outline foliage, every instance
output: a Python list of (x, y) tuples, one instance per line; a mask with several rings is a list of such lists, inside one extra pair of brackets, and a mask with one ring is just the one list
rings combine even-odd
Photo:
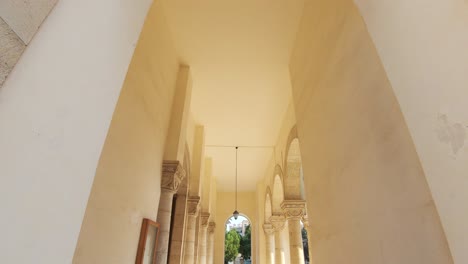
[(242, 238), (241, 236), (240, 244), (239, 253), (241, 253), (244, 259), (250, 259), (251, 257), (251, 229), (249, 224), (246, 228), (245, 233), (245, 234)]
[(229, 230), (231, 231), (225, 233), (225, 261), (226, 263), (232, 261), (234, 261), (238, 254), (239, 253), (240, 241), (241, 238), (237, 231), (233, 229)]
[(304, 259), (307, 261), (309, 261), (309, 256), (308, 243), (307, 232), (303, 227), (301, 231), (302, 237), (302, 239), (304, 251)]

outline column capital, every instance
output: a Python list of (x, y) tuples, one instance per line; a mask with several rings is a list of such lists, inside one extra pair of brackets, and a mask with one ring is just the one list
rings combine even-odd
[(216, 225), (216, 223), (214, 222), (209, 222), (208, 227), (208, 232), (210, 233), (214, 233)]
[(187, 211), (189, 216), (193, 216), (197, 217), (198, 215), (199, 209), (200, 197), (198, 196), (189, 196), (187, 200)]
[(206, 212), (201, 212), (200, 217), (201, 226), (206, 228), (208, 226), (209, 222), (208, 222), (210, 217), (210, 213)]
[(286, 219), (284, 216), (285, 215), (277, 214), (273, 214), (269, 219), (270, 222), (274, 229), (274, 231), (279, 231), (283, 230), (285, 225)]
[(305, 214), (306, 206), (306, 202), (303, 200), (286, 200), (282, 202), (281, 207), (286, 218), (289, 219), (301, 220)]
[(163, 163), (162, 167), (161, 189), (164, 191), (169, 192), (175, 194), (179, 188), (180, 184), (185, 177), (186, 175), (185, 169), (182, 166), (180, 162), (176, 160), (177, 161), (164, 160)]
[(263, 226), (264, 232), (269, 235), (272, 235), (274, 232), (275, 231), (273, 225), (269, 223), (264, 223)]

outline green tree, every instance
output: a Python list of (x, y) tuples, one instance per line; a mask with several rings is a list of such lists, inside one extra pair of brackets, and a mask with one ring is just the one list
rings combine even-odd
[(241, 253), (244, 259), (250, 259), (251, 257), (251, 229), (249, 224), (246, 228), (245, 233), (245, 234), (242, 238), (241, 236), (240, 244), (239, 253)]
[(241, 239), (239, 234), (238, 234), (236, 230), (232, 229), (230, 231), (225, 233), (225, 263), (229, 262), (230, 261), (234, 261), (237, 256), (239, 252), (240, 240)]

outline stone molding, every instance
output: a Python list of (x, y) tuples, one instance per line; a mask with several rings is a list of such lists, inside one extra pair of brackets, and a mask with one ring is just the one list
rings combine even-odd
[(281, 231), (284, 229), (285, 225), (286, 219), (284, 215), (277, 214), (273, 214), (269, 219), (270, 222), (274, 229), (274, 231)]
[(202, 212), (200, 215), (200, 222), (202, 227), (207, 227), (209, 223), (210, 213), (206, 212)]
[(305, 228), (307, 229), (309, 226), (309, 222), (308, 215), (306, 214), (304, 214), (302, 218), (302, 221), (304, 225), (304, 229)]
[(267, 235), (271, 235), (274, 234), (275, 229), (274, 229), (273, 225), (269, 223), (267, 223), (263, 224), (263, 226), (264, 231)]
[(189, 216), (193, 216), (197, 217), (198, 215), (199, 210), (200, 198), (199, 196), (189, 196), (187, 200), (187, 212)]
[(210, 233), (214, 233), (216, 225), (216, 223), (214, 222), (209, 222), (208, 227), (208, 232)]
[(301, 220), (305, 214), (306, 206), (306, 202), (303, 200), (286, 200), (282, 202), (281, 207), (283, 211), (284, 215), (287, 219)]
[(168, 161), (164, 160), (163, 163), (162, 175), (161, 184), (161, 188), (163, 191), (167, 191), (173, 193), (174, 195), (177, 191), (183, 179), (185, 178), (186, 174), (185, 170), (179, 161)]

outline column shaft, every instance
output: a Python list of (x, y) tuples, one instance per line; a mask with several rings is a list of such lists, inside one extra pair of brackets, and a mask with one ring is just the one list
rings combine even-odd
[(283, 215), (282, 214), (274, 213), (269, 219), (273, 228), (274, 228), (275, 248), (275, 259), (274, 263), (277, 264), (285, 264), (284, 242), (282, 238), (282, 230), (284, 229), (285, 223), (285, 219)]
[(160, 224), (159, 235), (156, 254), (157, 254), (156, 259), (156, 263), (159, 264), (167, 263), (168, 248), (169, 244), (170, 234), (170, 228), (172, 211), (173, 197), (173, 192), (163, 190), (161, 194), (158, 213), (157, 222)]
[(195, 258), (195, 248), (196, 234), (197, 222), (199, 206), (200, 197), (189, 197), (187, 200), (187, 224), (185, 240), (184, 245), (184, 264), (195, 264), (196, 259)]
[(273, 226), (270, 224), (264, 224), (263, 226), (265, 234), (265, 243), (266, 249), (265, 247), (266, 255), (266, 264), (274, 264), (275, 251), (274, 232)]
[(178, 194), (177, 196), (174, 215), (174, 221), (171, 240), (171, 244), (169, 252), (170, 255), (169, 260), (169, 264), (178, 264), (182, 263), (183, 259), (184, 244), (186, 220), (186, 209), (187, 199), (186, 195), (182, 195)]
[(277, 229), (279, 230), (275, 230), (274, 239), (275, 237), (275, 264), (285, 264), (285, 254), (283, 246), (283, 242), (284, 243), (281, 237), (281, 233), (282, 229)]
[(187, 232), (185, 242), (184, 259), (184, 263), (187, 264), (194, 264), (195, 262), (195, 235), (197, 215), (190, 215), (189, 213), (188, 217), (187, 226)]
[(207, 258), (207, 264), (213, 264), (214, 262), (214, 250), (215, 226), (216, 226), (214, 222), (210, 222), (208, 227), (208, 231)]
[(199, 247), (198, 264), (206, 264), (207, 258), (206, 259), (207, 251), (207, 226), (203, 226), (203, 224), (200, 228), (199, 237)]
[(210, 213), (206, 212), (202, 212), (200, 215), (200, 228), (199, 232), (198, 249), (198, 264), (206, 264), (207, 262), (207, 248), (208, 230)]
[(288, 219), (289, 234), (290, 250), (290, 255), (291, 263), (304, 264), (304, 252), (302, 240), (301, 229), (300, 219), (296, 218), (292, 218)]

